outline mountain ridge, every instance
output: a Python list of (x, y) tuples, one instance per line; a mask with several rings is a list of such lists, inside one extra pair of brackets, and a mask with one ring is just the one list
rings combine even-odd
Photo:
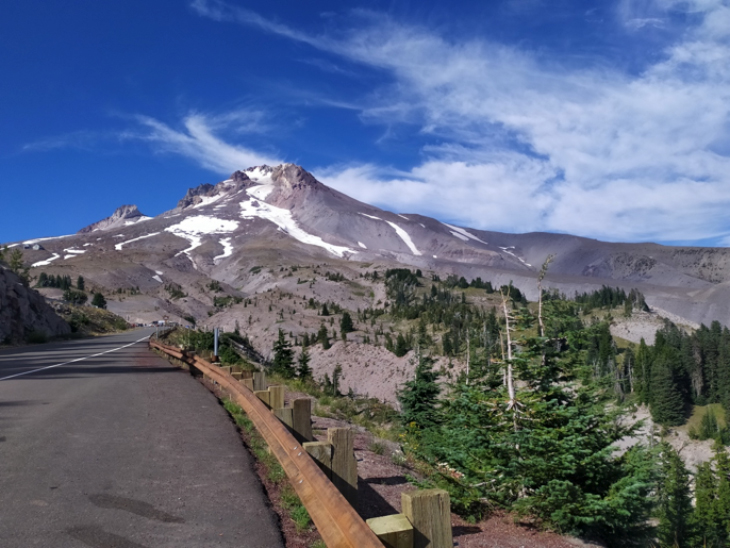
[(258, 166), (236, 171), (216, 184), (205, 183), (188, 190), (176, 207), (155, 217), (144, 217), (135, 206), (120, 207), (112, 216), (90, 225), (73, 236), (43, 239), (45, 249), (25, 252), (33, 267), (82, 273), (101, 287), (139, 287), (172, 313), (205, 317), (211, 305), (202, 298), (182, 306), (164, 301), (162, 288), (173, 283), (185, 288), (214, 278), (242, 296), (271, 285), (249, 271), (258, 265), (334, 263), (346, 268), (372, 263), (386, 268), (404, 266), (437, 273), (513, 283), (531, 298), (536, 298), (536, 276), (547, 255), (554, 256), (545, 284), (569, 295), (605, 285), (642, 289), (650, 303), (697, 324), (717, 319), (730, 324), (730, 253), (724, 248), (672, 247), (649, 243), (612, 243), (571, 235), (540, 232), (511, 234), (462, 227), (417, 214), (397, 214), (359, 201), (323, 184), (302, 167), (294, 164)]

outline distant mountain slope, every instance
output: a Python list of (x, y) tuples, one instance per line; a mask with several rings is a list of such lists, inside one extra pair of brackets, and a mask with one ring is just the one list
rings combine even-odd
[[(386, 267), (402, 265), (434, 272), (515, 284), (534, 299), (537, 273), (548, 254), (554, 256), (546, 283), (570, 295), (575, 291), (589, 291), (603, 284), (641, 288), (649, 302), (691, 322), (707, 322), (717, 319), (730, 324), (730, 254), (726, 248), (667, 247), (649, 243), (629, 244), (608, 243), (569, 235), (543, 233), (507, 234), (460, 227), (416, 214), (397, 214), (360, 202), (322, 184), (300, 166), (285, 164), (275, 167), (261, 166), (235, 172), (225, 181), (189, 189), (175, 208), (151, 219), (143, 216), (134, 206), (123, 206), (112, 216), (86, 228), (77, 235), (42, 240), (45, 250), (28, 250), (25, 255), (35, 267), (73, 274), (80, 273), (103, 288), (136, 288), (147, 297), (146, 306), (180, 317), (206, 315), (212, 300), (203, 288), (213, 278), (243, 296), (276, 283), (256, 268), (303, 264), (371, 264)], [(186, 298), (169, 299), (172, 286), (180, 287)]]

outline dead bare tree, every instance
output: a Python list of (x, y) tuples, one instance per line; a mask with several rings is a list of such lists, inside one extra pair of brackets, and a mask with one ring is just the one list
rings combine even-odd
[(550, 263), (554, 259), (554, 255), (548, 255), (543, 264), (537, 278), (538, 282), (538, 313), (539, 335), (540, 337), (544, 337), (545, 333), (542, 311), (543, 300), (542, 297), (542, 282), (546, 275)]
[(505, 365), (506, 369), (505, 380), (508, 392), (508, 400), (507, 411), (516, 410), (517, 405), (513, 369), (513, 359), (511, 334), (512, 328), (509, 321), (515, 319), (510, 313), (508, 306), (509, 286), (505, 291), (500, 289), (500, 293), (502, 300), (502, 305), (505, 322), (506, 352), (506, 360)]

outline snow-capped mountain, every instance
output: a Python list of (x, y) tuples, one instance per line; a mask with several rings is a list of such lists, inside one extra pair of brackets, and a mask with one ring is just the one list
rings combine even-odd
[[(213, 278), (243, 296), (270, 288), (275, 281), (265, 274), (290, 265), (317, 264), (339, 265), (353, 270), (403, 265), (431, 272), (491, 280), (498, 285), (512, 281), (534, 299), (536, 275), (547, 255), (554, 255), (547, 282), (565, 293), (590, 290), (603, 284), (641, 288), (651, 303), (690, 321), (707, 322), (715, 318), (730, 324), (730, 253), (725, 249), (699, 248), (673, 248), (651, 244), (614, 244), (566, 235), (539, 233), (517, 235), (483, 231), (457, 226), (416, 214), (396, 214), (353, 199), (317, 181), (314, 176), (298, 165), (284, 164), (276, 167), (260, 166), (233, 173), (227, 180), (190, 189), (174, 209), (152, 218), (142, 215), (135, 206), (123, 206), (108, 218), (88, 226), (75, 235), (43, 239), (43, 250), (24, 250), (34, 269), (84, 275), (92, 283), (107, 289), (132, 288), (155, 298), (154, 305), (177, 315), (205, 315), (210, 308), (198, 291)], [(163, 295), (163, 287), (178, 286), (189, 295), (185, 302), (170, 303)], [(10, 245), (30, 245), (42, 240), (31, 240)]]

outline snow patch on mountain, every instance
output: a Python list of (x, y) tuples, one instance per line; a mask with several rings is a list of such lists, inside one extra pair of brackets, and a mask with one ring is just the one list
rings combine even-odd
[(396, 224), (390, 221), (386, 221), (396, 232), (399, 237), (404, 241), (414, 255), (422, 256), (422, 253), (417, 249), (410, 236), (406, 231)]
[(367, 249), (366, 245), (359, 241), (358, 240), (358, 244), (361, 248), (366, 249)]
[(37, 262), (31, 265), (31, 268), (50, 265), (52, 262), (60, 258), (60, 255), (56, 253), (53, 253), (53, 256), (46, 260)]
[(405, 216), (401, 214), (396, 214), (400, 217), (408, 221), (410, 220)]
[(219, 201), (227, 195), (224, 194), (220, 194), (213, 196), (199, 196), (199, 202), (192, 207), (195, 209), (209, 205)]
[(126, 221), (124, 222), (124, 226), (130, 226), (136, 224), (140, 222), (145, 221), (152, 219), (152, 217), (144, 216), (142, 216), (138, 218), (133, 220)]
[[(466, 241), (469, 239), (488, 245), (486, 242), (475, 236), (464, 229), (447, 223), (441, 223), (450, 228), (451, 233), (463, 240)], [(461, 236), (453, 233), (455, 232), (459, 233)]]
[(358, 253), (350, 248), (335, 245), (325, 242), (319, 237), (308, 233), (299, 227), (293, 217), (289, 210), (271, 205), (264, 202), (253, 200), (241, 202), (242, 218), (247, 219), (259, 218), (267, 220), (273, 223), (280, 229), (292, 237), (303, 243), (324, 248), (329, 252), (339, 257), (343, 257), (345, 253)]
[(155, 232), (157, 233), (152, 233), (148, 234), (129, 240), (122, 242), (118, 244), (115, 244), (115, 250), (120, 251), (121, 251), (124, 246), (130, 243), (131, 243), (148, 238), (158, 235), (161, 232)]
[(262, 185), (268, 185), (273, 184), (272, 176), (273, 168), (266, 166), (258, 166), (247, 169), (244, 173), (253, 181), (258, 183)]
[(249, 195), (259, 200), (264, 201), (273, 190), (275, 185), (271, 184), (263, 184), (251, 187), (246, 190)]
[(465, 242), (469, 242), (469, 238), (459, 233), (452, 230), (451, 229), (450, 233), (457, 238)]
[(217, 262), (222, 259), (231, 256), (233, 252), (232, 238), (222, 238), (219, 242), (223, 247), (224, 249), (222, 254), (214, 257), (214, 262), (218, 263)]
[(361, 213), (359, 214), (369, 218), (376, 220), (382, 221), (382, 219), (378, 217), (370, 215), (363, 213)]
[(64, 252), (71, 254), (81, 254), (86, 253), (87, 250), (81, 250), (70, 248), (66, 249), (64, 249)]
[(22, 242), (22, 244), (27, 245), (31, 245), (44, 241), (48, 241), (58, 239), (67, 238), (75, 235), (62, 235), (64, 236), (50, 237), (38, 238), (25, 241)]
[(529, 267), (532, 267), (532, 265), (528, 263), (523, 259), (513, 252), (508, 250), (512, 249), (516, 249), (512, 246), (508, 247), (501, 247), (500, 245), (500, 249), (501, 249), (506, 253), (511, 255), (516, 258), (525, 265)]
[(230, 220), (226, 220), (210, 216), (199, 215), (186, 218), (179, 223), (166, 228), (165, 231), (170, 232), (177, 236), (188, 240), (191, 245), (187, 248), (177, 253), (175, 257), (184, 253), (189, 256), (191, 251), (202, 245), (202, 237), (206, 235), (230, 233), (237, 229), (239, 225), (238, 221)]
[(163, 281), (160, 277), (159, 275), (156, 275), (152, 277), (152, 279), (159, 282), (159, 283), (163, 283)]

